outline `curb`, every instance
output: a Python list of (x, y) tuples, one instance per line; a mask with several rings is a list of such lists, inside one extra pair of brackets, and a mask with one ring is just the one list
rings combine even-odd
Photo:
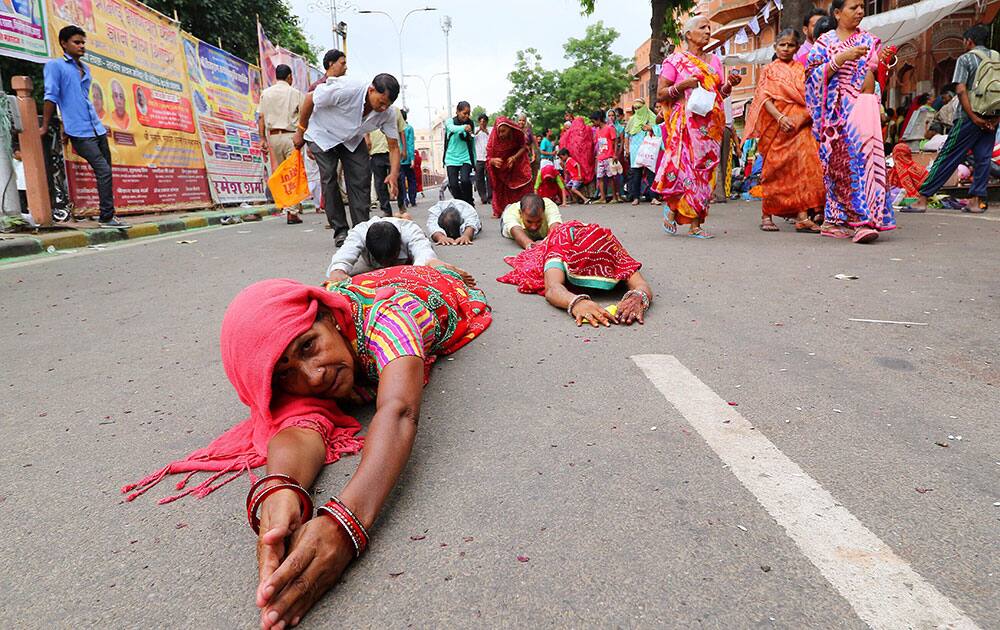
[(219, 225), (225, 216), (237, 216), (241, 217), (251, 214), (257, 214), (263, 216), (279, 216), (284, 212), (272, 204), (245, 208), (235, 208), (155, 221), (136, 223), (124, 230), (100, 229), (84, 229), (26, 235), (20, 235), (10, 240), (0, 241), (0, 259), (16, 258), (46, 253), (51, 246), (57, 250), (85, 248), (92, 245), (101, 245)]

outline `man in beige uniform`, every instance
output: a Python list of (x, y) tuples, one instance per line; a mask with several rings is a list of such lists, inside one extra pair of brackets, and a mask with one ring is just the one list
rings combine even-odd
[[(391, 200), (385, 180), (390, 170), (390, 162), (388, 141), (384, 133), (377, 129), (370, 132), (366, 139), (368, 145), (370, 158), (370, 165), (374, 182), (374, 191), (377, 197), (378, 205), (386, 217), (394, 217), (391, 206)], [(405, 119), (397, 109), (397, 129), (399, 136), (401, 154), (405, 155), (407, 150), (405, 139)]]
[[(305, 96), (292, 85), (292, 71), (288, 65), (280, 64), (275, 68), (276, 83), (262, 92), (258, 109), (258, 125), (263, 151), (272, 153), (275, 165), (279, 165), (296, 151), (292, 140), (299, 120), (299, 112)], [(297, 224), (303, 221), (298, 215), (302, 207), (298, 205), (287, 209), (287, 224)]]

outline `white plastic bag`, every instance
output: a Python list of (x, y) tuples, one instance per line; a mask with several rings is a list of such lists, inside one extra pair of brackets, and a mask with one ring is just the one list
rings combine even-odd
[(640, 146), (636, 154), (635, 161), (635, 165), (647, 168), (651, 170), (655, 169), (657, 158), (660, 150), (661, 140), (658, 136), (646, 136)]
[(704, 116), (711, 112), (715, 102), (715, 93), (705, 89), (699, 85), (692, 89), (691, 94), (687, 97), (686, 111), (700, 116)]

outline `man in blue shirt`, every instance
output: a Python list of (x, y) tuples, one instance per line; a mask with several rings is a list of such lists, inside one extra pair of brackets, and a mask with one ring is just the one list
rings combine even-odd
[(64, 140), (69, 139), (75, 152), (87, 161), (95, 172), (98, 190), (100, 210), (99, 223), (101, 227), (114, 228), (129, 227), (115, 217), (111, 160), (106, 129), (96, 113), (89, 96), (92, 79), (89, 68), (80, 61), (86, 51), (86, 34), (79, 26), (69, 25), (60, 30), (58, 38), (64, 53), (63, 58), (51, 60), (44, 65), (44, 94), (43, 119), (40, 131), (42, 135), (48, 133), (51, 120), (55, 114), (57, 105), (62, 115)]
[(416, 176), (413, 166), (413, 162), (415, 155), (415, 135), (414, 128), (408, 122), (408, 113), (407, 109), (402, 109), (401, 114), (405, 123), (404, 133), (406, 150), (400, 161), (400, 171), (398, 191), (398, 207), (401, 214), (407, 206), (415, 206), (417, 189), (416, 182)]

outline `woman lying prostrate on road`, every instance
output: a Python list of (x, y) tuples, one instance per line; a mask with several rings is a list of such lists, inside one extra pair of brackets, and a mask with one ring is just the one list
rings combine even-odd
[[(406, 464), (415, 437), (423, 389), (436, 356), (454, 352), (483, 332), (491, 324), (491, 312), (484, 293), (469, 287), (451, 270), (420, 266), (398, 266), (355, 276), (351, 282), (314, 287), (286, 279), (265, 280), (243, 290), (227, 308), (221, 330), (222, 363), (242, 402), (250, 406), (250, 418), (221, 435), (212, 444), (123, 489), (130, 501), (172, 473), (189, 473), (177, 487), (181, 489), (195, 471), (215, 471), (204, 483), (162, 503), (193, 493), (201, 497), (250, 470), (266, 463), (267, 475), (255, 480), (246, 499), (247, 516), (258, 538), (259, 583), (255, 597), (264, 630), (295, 626), (329, 587), (334, 585), (348, 564), (368, 548), (370, 528)], [(309, 489), (325, 464), (363, 449), (363, 458), (342, 493), (314, 511)], [(359, 423), (339, 410), (338, 401), (370, 401), (374, 392), (376, 409), (363, 443)]]
[[(544, 240), (514, 256), (504, 259), (514, 269), (496, 280), (500, 282), (517, 285), (520, 292), (542, 294), (550, 304), (566, 311), (580, 327), (585, 321), (596, 327), (602, 325), (644, 323), (644, 315), (652, 301), (652, 291), (639, 271), (642, 265), (629, 254), (609, 229), (599, 225), (573, 221), (555, 226)], [(628, 288), (618, 304), (603, 308), (586, 293), (575, 294), (567, 288), (567, 283), (585, 289), (612, 290), (623, 280)]]

